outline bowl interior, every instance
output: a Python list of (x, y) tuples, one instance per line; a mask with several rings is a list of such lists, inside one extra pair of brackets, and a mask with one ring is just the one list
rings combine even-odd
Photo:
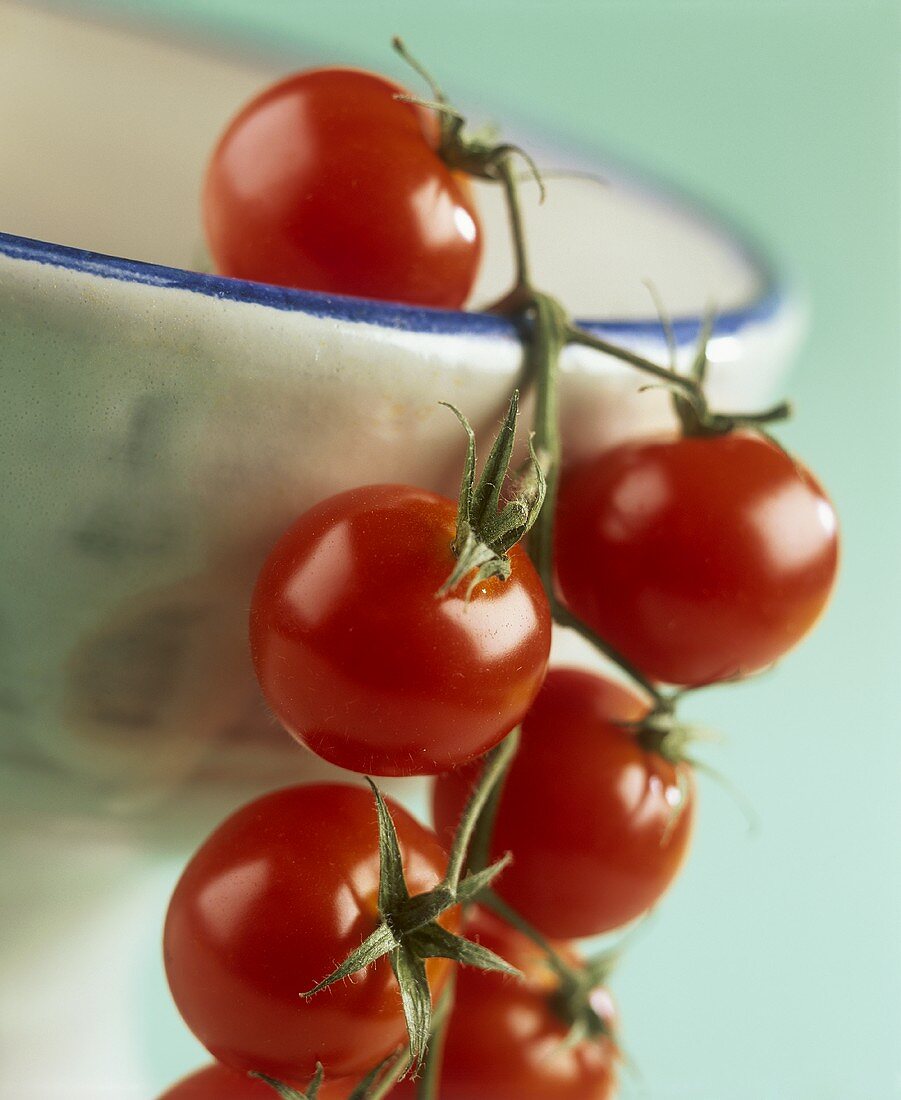
[[(282, 73), (272, 64), (251, 64), (134, 32), (7, 4), (0, 4), (0, 138), (4, 152), (4, 171), (0, 176), (0, 231), (189, 270), (204, 263), (198, 197), (206, 156), (230, 116), (255, 92)], [(696, 316), (712, 302), (722, 312), (752, 303), (765, 290), (766, 274), (728, 231), (672, 197), (605, 166), (603, 178), (549, 176), (547, 201), (539, 207), (535, 183), (524, 183), (525, 213), (538, 282), (560, 296), (578, 316), (603, 319), (651, 319), (655, 316), (644, 280), (652, 280), (673, 316)], [(508, 283), (512, 270), (502, 199), (496, 187), (479, 185), (479, 199), (486, 225), (486, 258), (471, 304), (478, 306), (498, 296)], [(578, 169), (580, 158), (514, 133), (522, 138), (542, 166)], [(410, 84), (409, 76), (385, 44), (385, 71)], [(474, 121), (482, 121), (485, 112), (472, 109)]]

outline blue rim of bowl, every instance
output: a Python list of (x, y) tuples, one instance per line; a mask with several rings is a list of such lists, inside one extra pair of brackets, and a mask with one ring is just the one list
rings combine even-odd
[[(0, 232), (0, 255), (113, 280), (188, 291), (224, 301), (259, 305), (282, 311), (298, 312), (333, 321), (369, 324), (400, 331), (442, 335), (514, 337), (516, 329), (510, 320), (496, 315), (429, 308), (299, 290), (133, 260)], [(786, 291), (774, 275), (772, 267), (758, 251), (735, 239), (726, 226), (704, 218), (718, 233), (732, 237), (740, 251), (761, 277), (761, 290), (749, 304), (719, 313), (712, 332), (717, 336), (733, 335), (748, 326), (768, 322), (786, 302)], [(588, 319), (580, 321), (591, 333), (642, 342), (662, 338), (661, 324), (657, 319), (611, 320)], [(702, 322), (701, 317), (676, 317), (672, 323), (678, 344), (689, 344), (697, 338)], [(698, 218), (698, 212), (688, 207), (686, 212)]]

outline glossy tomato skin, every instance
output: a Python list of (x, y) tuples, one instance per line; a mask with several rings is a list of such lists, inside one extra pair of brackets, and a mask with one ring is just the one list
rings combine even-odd
[(438, 128), (434, 113), (396, 99), (405, 89), (378, 75), (350, 69), (330, 68), (298, 73), (263, 91), (238, 114), (220, 139), (208, 167), (203, 194), (203, 211), (208, 243), (218, 271), (225, 275), (311, 290), (447, 308), (460, 308), (473, 286), (481, 251), (481, 230), (471, 191), (466, 178), (451, 172), (437, 154)]
[[(495, 858), (510, 850), (514, 858), (494, 885), (498, 893), (549, 938), (579, 939), (614, 929), (641, 915), (661, 897), (677, 873), (687, 852), (694, 813), (694, 782), (686, 765), (680, 765), (686, 797), (683, 803), (677, 768), (656, 753), (643, 750), (633, 734), (616, 723), (633, 721), (647, 712), (647, 705), (630, 690), (586, 670), (553, 668), (523, 724), (520, 748), (507, 776), (494, 829), (492, 851)], [(439, 837), (451, 836), (478, 770), (472, 765), (438, 777), (433, 791), (433, 817)]]
[(449, 500), (418, 489), (385, 485), (364, 487), (329, 498), (301, 516), (276, 545), (262, 569), (253, 595), (250, 622), (251, 651), (257, 676), (269, 705), (289, 731), (318, 755), (347, 769), (379, 775), (433, 774), (484, 753), (506, 735), (527, 711), (544, 678), (552, 628), (546, 596), (533, 566), (519, 546), (511, 550), (512, 576), (505, 581), (494, 578), (478, 586), (467, 603), (465, 583), (450, 595), (435, 597), (452, 570), (456, 506)]
[[(277, 1094), (268, 1084), (220, 1064), (212, 1064), (192, 1074), (166, 1091), (158, 1100), (276, 1100)], [(341, 1081), (324, 1081), (316, 1100), (347, 1100), (353, 1090), (354, 1082), (351, 1078)]]
[[(387, 957), (354, 977), (306, 1000), (299, 996), (327, 975), (376, 927), (379, 865), (376, 810), (371, 792), (338, 783), (286, 788), (266, 795), (237, 811), (213, 832), (187, 865), (171, 899), (163, 935), (166, 970), (174, 1001), (191, 1030), (217, 1060), (241, 1072), (259, 1070), (302, 1089), (308, 1083), (318, 1060), (324, 1065), (327, 1079), (364, 1074), (406, 1039), (400, 995)], [(447, 859), (435, 836), (397, 805), (391, 805), (411, 892), (427, 891), (441, 879)], [(426, 965), (435, 996), (447, 978), (449, 963), (431, 959)], [(455, 910), (440, 918), (453, 931), (459, 925)]]
[[(587, 1040), (570, 1047), (564, 1046), (569, 1027), (553, 1008), (551, 999), (557, 985), (536, 948), (520, 934), (490, 915), (476, 911), (467, 929), (467, 935), (506, 958), (523, 971), (524, 981), (462, 967), (458, 972), (454, 1009), (448, 1026), (439, 1093), (441, 1100), (475, 1100), (484, 1096), (496, 1100), (608, 1100), (615, 1091), (617, 1054), (614, 1042), (608, 1038)], [(612, 1026), (613, 1008), (609, 993), (600, 988), (591, 1000), (596, 1009)], [(576, 956), (564, 948), (572, 961)]]
[(560, 594), (570, 609), (654, 681), (683, 685), (701, 685), (752, 673), (778, 660), (808, 632), (823, 611), (834, 583), (838, 560), (837, 520), (831, 504), (812, 474), (759, 434), (737, 431), (723, 436), (650, 441), (623, 445), (563, 474), (556, 527), (556, 573)]

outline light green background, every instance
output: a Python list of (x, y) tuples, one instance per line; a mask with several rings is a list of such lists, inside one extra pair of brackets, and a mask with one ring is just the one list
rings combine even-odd
[(720, 790), (705, 783), (696, 846), (686, 872), (615, 977), (626, 1046), (643, 1074), (624, 1089), (628, 1095), (691, 1100), (884, 1100), (901, 1094), (901, 757), (897, 686), (901, 667), (898, 596), (901, 555), (901, 466), (898, 443), (899, 387), (898, 7), (864, 0), (727, 0), (652, 2), (361, 0), (109, 0), (88, 5), (56, 3), (58, 9), (88, 7), (134, 15), (281, 56), (360, 63), (400, 74), (386, 46), (390, 34), (400, 32), (470, 101), (590, 150), (613, 152), (671, 178), (730, 212), (757, 234), (810, 292), (814, 321), (792, 385), (799, 415), (781, 435), (820, 475), (836, 499), (844, 526), (844, 567), (838, 595), (818, 634), (768, 679), (696, 699), (691, 714), (729, 733), (729, 744), (708, 754), (750, 797), (764, 822), (759, 837), (748, 840), (737, 810)]

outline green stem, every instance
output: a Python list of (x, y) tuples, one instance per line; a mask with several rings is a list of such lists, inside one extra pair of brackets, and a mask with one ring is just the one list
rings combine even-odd
[(696, 385), (692, 380), (583, 331), (571, 322), (561, 304), (551, 296), (535, 290), (531, 284), (527, 248), (519, 201), (518, 177), (513, 167), (512, 156), (506, 156), (498, 162), (498, 176), (504, 188), (515, 255), (516, 281), (512, 291), (497, 308), (507, 311), (517, 310), (528, 316), (531, 326), (525, 351), (527, 376), (535, 385), (534, 447), (547, 481), (545, 501), (529, 535), (529, 550), (548, 597), (554, 620), (575, 630), (621, 669), (659, 705), (665, 699), (658, 687), (604, 640), (600, 638), (559, 602), (554, 591), (553, 558), (554, 522), (562, 453), (562, 443), (559, 430), (558, 384), (560, 356), (567, 343), (579, 343), (618, 357), (696, 397)]
[(527, 295), (531, 287), (530, 268), (520, 202), (518, 178), (513, 165), (513, 155), (508, 154), (500, 159), (497, 166), (498, 178), (504, 188), (508, 218), (513, 245), (515, 266), (514, 293), (520, 289)]
[(467, 858), (467, 867), (472, 874), (485, 869), (489, 865), (491, 853), (491, 843), (494, 827), (502, 796), (508, 769), (506, 769), (493, 788), (485, 804), (472, 835)]
[(610, 342), (589, 332), (570, 322), (566, 330), (566, 342), (591, 348), (625, 362), (679, 390), (683, 391), (688, 400), (695, 404), (704, 401), (697, 383), (691, 377), (677, 373), (621, 346)]
[(545, 501), (530, 533), (528, 547), (549, 599), (553, 592), (553, 537), (562, 453), (562, 443), (559, 430), (558, 381), (560, 355), (565, 343), (564, 329), (565, 317), (563, 309), (554, 299), (542, 294), (535, 294), (532, 328), (526, 354), (526, 366), (535, 386), (534, 447), (546, 479)]
[(669, 697), (652, 681), (642, 673), (639, 669), (577, 617), (549, 591), (549, 600), (553, 618), (559, 625), (570, 628), (588, 642), (597, 650), (628, 675), (628, 677), (648, 695), (656, 708), (665, 708)]
[(485, 761), (479, 780), (471, 794), (456, 831), (449, 858), (445, 883), (452, 893), (456, 891), (466, 864), (466, 860), (473, 834), (480, 815), (489, 797), (504, 775), (518, 748), (519, 732), (518, 726), (485, 757)]
[(530, 533), (529, 550), (546, 592), (554, 619), (558, 624), (574, 630), (623, 671), (660, 706), (665, 699), (659, 688), (634, 665), (563, 605), (556, 595), (553, 564), (553, 540), (562, 446), (558, 424), (558, 368), (560, 354), (570, 328), (561, 307), (552, 299), (538, 294), (532, 338), (528, 351), (530, 371), (536, 387), (535, 432), (535, 450), (545, 471), (547, 486), (544, 503)]

